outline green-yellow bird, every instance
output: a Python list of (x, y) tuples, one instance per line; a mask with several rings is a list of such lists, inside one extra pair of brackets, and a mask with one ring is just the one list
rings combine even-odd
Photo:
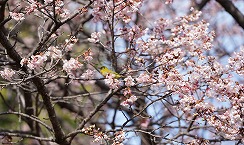
[(114, 74), (116, 79), (123, 77), (122, 76), (114, 71), (113, 71), (109, 69), (105, 66), (101, 66), (103, 67), (100, 67), (100, 72), (103, 76), (107, 76), (109, 74)]

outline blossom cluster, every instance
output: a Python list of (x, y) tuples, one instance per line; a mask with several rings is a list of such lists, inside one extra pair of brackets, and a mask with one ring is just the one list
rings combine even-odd
[(100, 41), (99, 40), (101, 36), (101, 32), (94, 32), (91, 34), (91, 38), (88, 38), (88, 41), (92, 43), (96, 43)]
[(120, 104), (123, 106), (128, 107), (132, 106), (137, 99), (138, 98), (134, 95), (133, 94), (131, 89), (129, 88), (131, 87), (128, 87), (124, 89), (123, 92), (124, 98), (127, 98)]
[(30, 69), (34, 70), (33, 69), (42, 67), (47, 59), (47, 55), (45, 54), (42, 54), (38, 55), (32, 55), (31, 58), (23, 58), (20, 63), (22, 67), (24, 64), (27, 65)]
[(108, 73), (106, 76), (106, 77), (105, 81), (104, 79), (105, 83), (106, 84), (112, 89), (118, 89), (121, 83), (120, 80), (119, 80), (115, 78), (115, 74)]
[(112, 140), (112, 145), (123, 145), (123, 143), (122, 143), (125, 139), (125, 134), (123, 130), (119, 131), (117, 131), (114, 133), (114, 137), (112, 138), (110, 137), (106, 134), (101, 131), (100, 132), (100, 128), (96, 128), (96, 126), (94, 125), (90, 125), (89, 127), (85, 128), (82, 129), (82, 133), (86, 134), (87, 135), (92, 136), (94, 138), (93, 142), (96, 142), (101, 144), (105, 141), (108, 140)]
[(72, 58), (69, 60), (64, 60), (63, 70), (65, 70), (69, 75), (73, 75), (77, 69), (81, 68), (81, 67), (84, 65), (77, 60), (77, 59)]
[(132, 28), (128, 28), (124, 27), (126, 28), (121, 28), (120, 31), (122, 38), (126, 39), (130, 41), (135, 40), (133, 39), (137, 39), (141, 37), (146, 34), (148, 30), (147, 29), (143, 29), (139, 26), (138, 25), (134, 25)]
[(87, 80), (92, 79), (94, 77), (95, 73), (93, 70), (88, 69), (88, 70), (85, 71), (81, 76), (82, 79)]
[(93, 53), (90, 48), (88, 50), (83, 53), (83, 57), (86, 62), (91, 62), (93, 59)]
[(7, 80), (11, 81), (13, 76), (15, 73), (15, 71), (9, 68), (5, 68), (3, 69), (5, 70), (1, 71), (0, 72), (1, 77)]
[(244, 56), (244, 45), (242, 48), (241, 46), (240, 52), (234, 52), (234, 56), (230, 58), (229, 59), (229, 68), (234, 71), (238, 74), (244, 76), (244, 58), (243, 60)]
[[(29, 5), (25, 8), (25, 13), (28, 14), (30, 14), (34, 12), (37, 13), (39, 9), (40, 10), (44, 17), (53, 17), (59, 16), (61, 18), (66, 18), (70, 15), (70, 11), (64, 7), (65, 5), (63, 1), (61, 0), (45, 0), (44, 4), (41, 3), (37, 1), (33, 0), (29, 0), (27, 4)], [(53, 3), (55, 6), (55, 11), (53, 11)]]
[[(89, 63), (93, 58), (93, 54), (90, 48), (79, 56), (76, 58), (71, 57), (69, 60), (63, 58), (63, 54), (66, 52), (71, 51), (74, 46), (74, 45), (78, 40), (76, 37), (72, 36), (70, 38), (65, 40), (64, 44), (60, 47), (56, 46), (51, 46), (46, 49), (48, 50), (44, 52), (39, 54), (30, 56), (30, 58), (24, 58), (20, 61), (21, 66), (26, 65), (29, 69), (34, 70), (43, 70), (48, 66), (50, 66), (46, 64), (54, 65), (58, 63), (61, 59), (63, 63), (62, 69), (69, 75), (73, 77), (75, 77), (77, 73), (77, 72), (83, 65), (83, 63)], [(92, 70), (86, 70), (81, 76), (80, 78), (87, 80), (92, 78), (94, 75), (94, 71)], [(83, 60), (79, 61), (80, 56), (83, 56)], [(52, 59), (51, 60), (51, 61), (48, 60)], [(56, 63), (52, 63), (55, 62), (57, 62)]]
[(139, 10), (140, 5), (141, 7), (142, 1), (143, 0), (127, 0), (129, 1), (119, 0), (113, 1), (95, 0), (93, 4), (93, 11), (94, 21), (98, 21), (100, 20), (105, 21), (110, 20), (111, 17), (114, 17), (116, 21), (117, 20), (122, 20), (127, 23), (129, 23), (131, 20), (134, 13)]
[(47, 56), (49, 56), (54, 59), (61, 59), (62, 57), (62, 51), (54, 46), (50, 46), (48, 49), (47, 54)]
[(188, 142), (187, 145), (196, 145), (197, 144), (206, 145), (210, 144), (210, 141), (205, 139), (199, 138), (200, 139), (196, 139), (192, 140), (189, 144)]
[(130, 97), (121, 103), (121, 105), (127, 107), (132, 106), (137, 99), (137, 97), (135, 95), (131, 95)]
[(71, 36), (69, 39), (65, 39), (65, 42), (64, 47), (66, 52), (72, 51), (73, 48), (75, 44), (78, 40), (75, 36)]
[(54, 46), (50, 46), (46, 52), (44, 53), (39, 54), (35, 55), (33, 55), (29, 58), (23, 58), (20, 63), (22, 65), (20, 66), (27, 65), (27, 67), (33, 70), (34, 69), (38, 69), (44, 66), (44, 65), (50, 56), (51, 59), (57, 60), (62, 58), (62, 51), (56, 47)]
[(123, 145), (123, 143), (122, 143), (125, 139), (125, 134), (123, 130), (121, 131), (119, 131), (115, 133), (115, 136), (113, 140), (113, 144), (111, 145)]
[(94, 140), (94, 142), (103, 143), (103, 141), (108, 139), (109, 137), (104, 133), (100, 131), (100, 129), (95, 127), (95, 125), (92, 125), (86, 128), (83, 128), (82, 131), (83, 133), (88, 135), (93, 136)]
[(9, 12), (11, 18), (12, 18), (17, 21), (21, 21), (25, 19), (24, 14), (23, 13)]

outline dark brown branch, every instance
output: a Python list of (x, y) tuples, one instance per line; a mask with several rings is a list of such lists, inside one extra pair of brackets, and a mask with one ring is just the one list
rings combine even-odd
[(68, 143), (65, 139), (65, 136), (63, 131), (62, 130), (60, 123), (57, 118), (56, 113), (52, 105), (50, 97), (48, 94), (48, 92), (45, 86), (44, 87), (44, 82), (39, 78), (38, 77), (34, 77), (32, 80), (32, 81), (35, 85), (36, 86), (39, 93), (41, 94), (43, 101), (48, 113), (48, 115), (52, 124), (54, 131), (56, 140), (55, 141), (60, 144), (64, 145), (68, 145)]
[(187, 132), (189, 132), (193, 129), (191, 128), (197, 117), (197, 115), (195, 115), (191, 121), (191, 122), (188, 128), (187, 127)]
[(20, 60), (21, 62), (21, 58), (20, 56), (16, 51), (8, 40), (6, 36), (5, 36), (3, 32), (3, 28), (1, 28), (0, 31), (0, 42), (2, 45), (6, 50), (8, 55), (11, 59), (15, 61), (19, 69), (20, 67), (21, 69)]
[[(33, 101), (31, 93), (27, 91), (23, 90), (23, 94), (25, 102), (25, 113), (30, 116), (34, 115)], [(27, 123), (30, 127), (32, 131), (34, 128), (33, 120), (26, 120)]]
[(244, 17), (242, 13), (237, 9), (233, 3), (234, 2), (232, 2), (228, 0), (216, 0), (228, 13), (232, 15), (232, 16), (240, 26), (244, 29)]
[(0, 23), (3, 21), (5, 16), (4, 17), (5, 11), (5, 7), (7, 0), (0, 0)]

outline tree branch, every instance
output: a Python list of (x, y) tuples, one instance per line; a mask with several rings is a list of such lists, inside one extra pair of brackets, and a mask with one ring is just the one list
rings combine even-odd
[(2, 115), (10, 114), (19, 115), (30, 119), (39, 123), (49, 130), (49, 131), (53, 132), (52, 128), (50, 127), (46, 124), (37, 118), (29, 115), (27, 114), (22, 113), (18, 112), (2, 112), (4, 113), (0, 113), (0, 117)]
[(29, 138), (42, 141), (49, 141), (53, 142), (55, 141), (51, 138), (47, 138), (39, 137), (29, 134), (23, 132), (17, 133), (10, 131), (0, 131), (0, 136), (11, 136), (25, 138)]
[(232, 16), (240, 26), (244, 29), (244, 18), (243, 14), (239, 11), (231, 1), (227, 0), (216, 0), (228, 13), (232, 15)]
[(4, 17), (5, 11), (5, 7), (7, 0), (1, 0), (0, 3), (0, 23), (3, 21), (5, 16)]

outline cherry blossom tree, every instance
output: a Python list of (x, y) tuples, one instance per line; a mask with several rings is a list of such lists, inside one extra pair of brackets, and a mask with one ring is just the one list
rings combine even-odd
[[(214, 1), (204, 0), (60, 0), (0, 0), (0, 84), (1, 88), (0, 95), (0, 134), (2, 144), (58, 144), (62, 145), (81, 144), (106, 144), (110, 145), (135, 144), (149, 145), (164, 144), (218, 144), (225, 142), (240, 144), (244, 143), (244, 86), (243, 82), (244, 70), (244, 39), (244, 17), (242, 11), (244, 2), (240, 0), (218, 0)], [(102, 66), (108, 67), (109, 71), (105, 76), (101, 71)]]

